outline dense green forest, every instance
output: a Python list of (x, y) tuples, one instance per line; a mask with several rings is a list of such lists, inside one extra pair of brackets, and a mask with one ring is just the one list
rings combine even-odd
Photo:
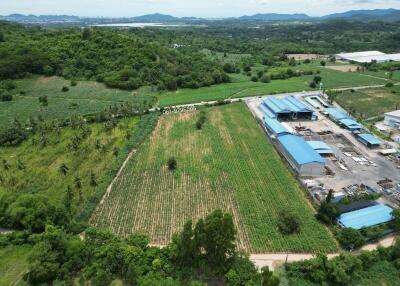
[(0, 79), (6, 79), (22, 77), (27, 73), (43, 74), (48, 76), (55, 75), (62, 76), (68, 79), (79, 79), (96, 80), (104, 83), (110, 87), (132, 90), (145, 85), (154, 86), (161, 90), (165, 89), (174, 90), (180, 87), (195, 88), (230, 81), (220, 65), (208, 60), (205, 56), (197, 52), (167, 48), (154, 41), (150, 41), (127, 31), (116, 31), (108, 29), (83, 29), (47, 30), (39, 28), (26, 28), (1, 22), (0, 27), (2, 34), (0, 46)]

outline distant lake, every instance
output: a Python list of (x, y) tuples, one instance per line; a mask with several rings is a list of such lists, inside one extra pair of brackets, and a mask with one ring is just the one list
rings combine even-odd
[(101, 24), (93, 25), (91, 26), (102, 27), (136, 27), (140, 28), (147, 27), (179, 27), (190, 26), (194, 26), (196, 25), (180, 24), (174, 24), (154, 23), (111, 23), (109, 24)]

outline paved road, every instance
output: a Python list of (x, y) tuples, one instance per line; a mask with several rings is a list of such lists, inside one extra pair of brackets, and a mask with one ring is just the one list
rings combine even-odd
[[(260, 269), (265, 266), (268, 266), (272, 271), (276, 267), (285, 263), (286, 262), (292, 262), (301, 261), (313, 258), (315, 254), (308, 254), (286, 253), (267, 253), (263, 254), (250, 254), (250, 260)], [(390, 236), (381, 240), (376, 243), (368, 244), (362, 247), (360, 251), (371, 251), (376, 249), (380, 246), (384, 247), (388, 247), (394, 244), (395, 236)], [(339, 253), (328, 254), (328, 258), (330, 259), (341, 254)], [(356, 255), (359, 251), (355, 252)]]

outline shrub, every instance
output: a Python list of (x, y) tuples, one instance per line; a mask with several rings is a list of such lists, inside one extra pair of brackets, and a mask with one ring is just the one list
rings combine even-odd
[(261, 82), (265, 83), (269, 83), (271, 80), (269, 76), (267, 75), (263, 75), (260, 80)]
[(256, 76), (252, 76), (251, 79), (251, 81), (256, 82), (258, 81), (258, 77)]
[(68, 92), (69, 90), (70, 89), (66, 86), (63, 86), (61, 90), (63, 92)]
[(287, 211), (283, 211), (279, 213), (278, 227), (281, 233), (286, 234), (291, 234), (300, 232), (300, 222), (298, 218), (293, 214)]
[(314, 81), (313, 81), (309, 83), (309, 86), (312, 88), (316, 88), (317, 86), (316, 82)]
[(387, 84), (384, 86), (389, 88), (394, 86), (395, 85), (391, 82), (387, 82), (389, 83), (385, 83)]
[(236, 72), (236, 68), (233, 64), (229, 63), (225, 63), (223, 67), (223, 70), (227, 73), (234, 73)]
[(5, 102), (6, 101), (12, 101), (13, 98), (11, 94), (6, 90), (0, 90), (0, 97), (1, 101)]
[(78, 82), (77, 84), (77, 81), (73, 80), (72, 79), (70, 84), (72, 87), (77, 86)]
[(326, 62), (324, 61), (322, 61), (320, 62), (321, 66), (326, 66)]
[(167, 163), (168, 165), (168, 169), (172, 171), (175, 170), (176, 170), (177, 166), (177, 162), (175, 158), (173, 157), (169, 158), (169, 159)]
[(339, 242), (342, 246), (343, 248), (348, 249), (352, 249), (361, 247), (364, 243), (365, 241), (363, 237), (360, 233), (360, 232), (352, 228), (345, 228), (341, 230), (340, 230), (338, 234), (336, 236)]
[(322, 81), (322, 77), (318, 75), (316, 76), (314, 76), (314, 82), (318, 84), (319, 83)]

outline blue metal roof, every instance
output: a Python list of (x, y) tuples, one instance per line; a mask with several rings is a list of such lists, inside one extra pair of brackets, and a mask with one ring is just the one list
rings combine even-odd
[(349, 115), (346, 113), (342, 111), (337, 108), (325, 108), (325, 112), (326, 112), (332, 117), (336, 120), (338, 121), (342, 119), (351, 119)]
[(293, 96), (286, 96), (284, 99), (284, 101), (290, 105), (290, 106), (294, 108), (291, 110), (298, 112), (313, 112), (313, 110), (309, 108), (309, 107), (297, 99)]
[(273, 133), (277, 135), (286, 134), (290, 134), (290, 133), (278, 120), (271, 118), (266, 117), (264, 121), (267, 128), (269, 128)]
[(384, 143), (376, 137), (374, 135), (365, 133), (366, 134), (358, 134), (357, 136), (362, 140), (371, 145), (380, 145)]
[(320, 141), (307, 141), (307, 142), (317, 153), (322, 154), (332, 154), (334, 153), (332, 149), (324, 142)]
[(262, 111), (266, 118), (267, 117), (272, 118), (276, 118), (276, 116), (272, 111), (262, 104), (260, 106), (259, 104), (259, 109)]
[(277, 138), (281, 144), (296, 162), (299, 165), (310, 163), (318, 163), (325, 164), (325, 159), (323, 158), (301, 137), (293, 135), (284, 135)]
[(313, 112), (313, 110), (298, 100), (293, 96), (287, 96), (283, 98), (270, 97), (266, 98), (263, 102), (263, 105), (269, 109), (275, 114), (280, 113), (304, 112)]
[(382, 204), (377, 205), (350, 212), (342, 214), (338, 219), (339, 223), (343, 226), (347, 228), (353, 228), (358, 230), (364, 228), (372, 226), (377, 225), (391, 221), (393, 219), (392, 214), (393, 209), (387, 206)]
[(341, 119), (338, 121), (347, 127), (345, 128), (351, 129), (349, 130), (361, 129), (362, 127), (363, 126), (356, 121), (350, 118), (343, 118), (345, 119)]

